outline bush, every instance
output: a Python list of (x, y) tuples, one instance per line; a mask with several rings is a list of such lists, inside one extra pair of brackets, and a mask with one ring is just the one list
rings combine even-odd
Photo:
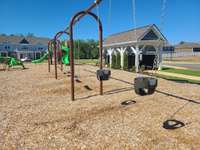
[(136, 67), (135, 66), (131, 66), (133, 67), (129, 70), (132, 72), (135, 72)]
[(113, 54), (112, 55), (112, 66), (111, 67), (115, 69), (120, 69), (121, 67), (121, 58), (120, 53), (117, 53), (117, 55)]
[(123, 69), (126, 70), (128, 70), (128, 56), (125, 52), (124, 57), (124, 65)]
[(145, 65), (141, 65), (140, 69), (142, 73), (145, 69)]

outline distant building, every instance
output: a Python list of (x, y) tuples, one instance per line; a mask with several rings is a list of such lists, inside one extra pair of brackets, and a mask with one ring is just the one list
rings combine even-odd
[(28, 38), (13, 36), (1, 36), (0, 39), (0, 55), (3, 56), (8, 56), (15, 57), (19, 59), (26, 58), (26, 57), (30, 59), (38, 59), (47, 51), (47, 47), (48, 39), (44, 38), (38, 38), (34, 37)]
[(178, 52), (176, 53), (181, 52), (200, 52), (200, 44), (199, 43), (185, 42), (181, 42), (177, 45), (175, 45), (175, 52)]

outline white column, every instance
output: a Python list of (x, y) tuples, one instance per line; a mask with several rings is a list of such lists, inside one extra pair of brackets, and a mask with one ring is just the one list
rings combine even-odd
[(120, 53), (121, 63), (120, 61), (121, 69), (123, 69), (124, 65), (124, 53), (126, 49), (127, 48), (122, 47), (121, 48), (117, 48), (117, 49)]
[(112, 55), (113, 49), (111, 48), (108, 49), (109, 60), (110, 64), (110, 68), (111, 68), (112, 62)]
[(138, 46), (134, 47), (136, 48), (132, 47), (131, 48), (133, 51), (135, 55), (135, 71), (138, 72), (139, 72), (139, 53), (140, 55), (139, 47)]
[(158, 65), (158, 70), (162, 70), (162, 52), (163, 48), (162, 47), (164, 46), (160, 46), (158, 49), (159, 53), (158, 51), (159, 60)]

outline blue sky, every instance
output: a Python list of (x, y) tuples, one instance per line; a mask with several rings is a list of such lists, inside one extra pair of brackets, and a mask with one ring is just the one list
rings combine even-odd
[[(0, 11), (1, 9), (0, 18), (1, 18), (0, 25), (0, 33), (13, 34), (20, 33), (25, 34), (29, 32), (37, 36), (48, 37), (52, 37), (57, 32), (64, 29), (68, 25), (71, 18), (75, 13), (88, 7), (94, 0), (0, 0)], [(166, 6), (164, 24), (162, 30), (163, 33), (172, 44), (182, 41), (200, 42), (200, 0), (167, 0)], [(128, 30), (134, 27), (132, 7), (132, 0), (112, 0), (111, 18), (109, 20), (109, 0), (103, 0), (99, 7), (100, 17), (101, 17), (104, 29), (104, 38), (110, 34)], [(142, 26), (155, 23), (158, 27), (161, 27), (161, 0), (136, 0), (136, 20), (137, 26)], [(97, 26), (93, 20), (89, 17), (84, 17), (75, 27), (75, 38), (84, 39), (89, 39), (93, 38), (97, 39), (98, 35), (96, 31)], [(97, 13), (97, 8), (92, 11)]]

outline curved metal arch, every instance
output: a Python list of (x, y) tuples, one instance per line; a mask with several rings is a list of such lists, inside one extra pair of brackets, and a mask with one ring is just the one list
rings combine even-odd
[(59, 31), (59, 33), (58, 31), (54, 37), (54, 40), (56, 40), (64, 34), (69, 35), (69, 33), (65, 31)]
[(48, 42), (48, 55), (49, 53), (48, 58), (48, 72), (50, 72), (50, 66), (52, 63), (52, 59), (50, 55), (50, 46), (52, 49), (52, 43), (54, 39), (50, 40)]
[(49, 41), (48, 44), (48, 54), (49, 52), (48, 59), (48, 69), (50, 73), (50, 60), (52, 63), (52, 58), (50, 56), (50, 45), (51, 47), (53, 42), (54, 43), (53, 47), (54, 45), (54, 59), (55, 73), (55, 79), (57, 79), (57, 55), (56, 51), (57, 47), (56, 48), (57, 44), (57, 42), (60, 46), (60, 41), (56, 39), (53, 39)]
[[(100, 66), (99, 66), (101, 70), (103, 67), (102, 63), (103, 59), (102, 57), (103, 45), (103, 36), (102, 32), (103, 32), (102, 24), (98, 16), (95, 14), (91, 12), (85, 11), (81, 11), (77, 13), (73, 16), (73, 17), (70, 22), (70, 60), (71, 76), (71, 99), (73, 100), (75, 99), (74, 94), (74, 48), (73, 31), (73, 27), (75, 20), (76, 22), (77, 17), (79, 17), (81, 15), (89, 15), (93, 17), (96, 21), (98, 23), (99, 35), (99, 45), (100, 61)], [(100, 95), (103, 95), (103, 83), (104, 82), (100, 81)]]
[[(54, 54), (55, 66), (56, 78), (57, 80), (57, 60), (56, 62), (57, 58), (57, 51), (56, 53), (57, 47), (57, 41), (59, 41), (58, 43), (60, 46), (60, 41), (58, 39), (60, 37), (64, 34), (66, 34), (68, 37), (69, 34), (65, 31), (59, 31), (59, 33), (58, 31), (54, 37), (54, 41), (56, 41), (56, 43), (54, 45)], [(60, 62), (61, 66), (61, 71), (63, 71), (63, 66), (62, 62)], [(62, 50), (61, 52), (61, 57), (62, 55)]]

